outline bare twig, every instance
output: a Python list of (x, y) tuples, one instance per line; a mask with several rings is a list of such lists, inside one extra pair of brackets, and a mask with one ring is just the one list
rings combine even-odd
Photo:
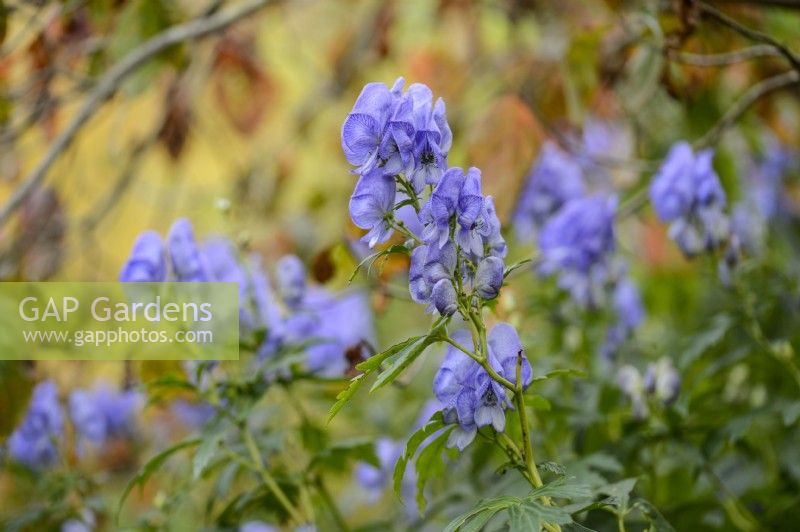
[(0, 211), (0, 225), (3, 225), (22, 203), (26, 197), (40, 185), (52, 165), (59, 156), (71, 143), (79, 130), (94, 114), (106, 100), (113, 96), (123, 80), (159, 53), (174, 45), (184, 41), (201, 38), (224, 28), (264, 7), (270, 0), (251, 0), (233, 8), (199, 19), (172, 27), (153, 37), (131, 52), (108, 70), (88, 96), (86, 101), (66, 128), (55, 140), (41, 161), (23, 180)]
[(765, 79), (753, 86), (737, 101), (732, 105), (714, 126), (704, 135), (693, 143), (695, 148), (703, 148), (715, 143), (728, 127), (734, 123), (758, 100), (769, 93), (800, 83), (800, 73), (795, 71), (790, 71)]
[(785, 45), (772, 37), (766, 34), (743, 25), (716, 8), (703, 1), (698, 1), (697, 5), (702, 12), (707, 15), (740, 34), (752, 40), (763, 43), (772, 47), (791, 64), (792, 68), (800, 75), (800, 57)]
[(728, 52), (711, 54), (701, 54), (669, 50), (669, 58), (680, 63), (704, 67), (723, 66), (746, 61), (754, 58), (771, 56), (774, 57), (782, 55), (772, 46), (765, 44)]

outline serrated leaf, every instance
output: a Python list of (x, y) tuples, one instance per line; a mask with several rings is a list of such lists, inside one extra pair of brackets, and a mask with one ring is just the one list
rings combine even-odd
[(395, 466), (393, 474), (393, 487), (396, 494), (400, 497), (402, 488), (402, 482), (408, 462), (416, 453), (421, 444), (429, 437), (444, 427), (445, 427), (442, 412), (438, 411), (431, 416), (427, 423), (409, 437), (403, 453), (398, 460)]
[[(527, 530), (540, 530), (543, 524), (554, 524), (563, 525), (572, 522), (572, 518), (570, 514), (563, 509), (553, 506), (547, 506), (536, 501), (526, 501), (517, 506), (509, 507), (510, 521), (509, 520), (510, 530), (521, 532)], [(528, 524), (532, 526), (528, 528), (525, 528)]]
[(329, 423), (353, 396), (363, 383), (364, 380), (368, 374), (367, 373), (363, 373), (350, 380), (348, 386), (336, 396), (336, 402), (334, 403), (329, 411), (327, 422)]
[(218, 429), (204, 436), (203, 440), (198, 447), (192, 460), (192, 475), (194, 480), (199, 479), (205, 471), (218, 448), (225, 434), (224, 430)]
[(450, 433), (454, 427), (452, 426), (444, 430), (429, 443), (419, 454), (416, 461), (417, 483), (417, 488), (416, 499), (420, 514), (423, 515), (427, 503), (424, 496), (424, 488), (427, 480), (431, 478), (440, 477), (444, 474), (445, 463), (441, 456), (445, 451), (448, 438)]
[(381, 364), (390, 357), (396, 354), (413, 342), (423, 338), (423, 336), (415, 336), (394, 345), (382, 352), (372, 356), (360, 363), (356, 365), (356, 369), (365, 372), (379, 369)]
[(144, 485), (153, 473), (160, 468), (171, 456), (180, 451), (200, 444), (202, 440), (198, 438), (191, 439), (182, 441), (158, 454), (148, 461), (128, 483), (123, 491), (117, 506), (116, 517), (118, 522), (120, 512), (125, 501), (135, 486), (140, 485)]
[[(452, 520), (444, 530), (443, 532), (456, 532), (457, 530), (463, 532), (467, 530), (478, 530), (478, 528), (472, 528), (472, 522), (468, 523), (469, 528), (464, 525), (471, 519), (474, 519), (484, 513), (490, 513), (490, 517), (503, 510), (513, 505), (518, 505), (522, 502), (518, 497), (508, 496), (501, 496), (495, 498), (487, 499), (480, 501), (476, 506)], [(488, 519), (482, 523), (488, 522)]]
[(566, 499), (570, 500), (588, 498), (592, 496), (592, 490), (587, 484), (574, 483), (574, 477), (562, 477), (531, 491), (525, 498), (526, 501), (531, 501), (543, 497), (549, 497)]
[(637, 478), (629, 478), (618, 482), (603, 486), (596, 490), (609, 496), (608, 502), (620, 511), (627, 511), (630, 495), (637, 481)]
[(418, 338), (401, 349), (395, 356), (389, 367), (380, 373), (376, 381), (370, 389), (371, 393), (394, 381), (403, 371), (421, 355), (427, 347), (436, 341), (431, 335)]
[(581, 370), (577, 369), (569, 368), (559, 368), (551, 371), (543, 375), (533, 377), (532, 383), (544, 381), (558, 376), (574, 376), (582, 378), (586, 377), (586, 373)]
[(505, 280), (508, 276), (516, 270), (527, 264), (534, 262), (532, 259), (524, 259), (514, 264), (506, 269), (503, 276)]

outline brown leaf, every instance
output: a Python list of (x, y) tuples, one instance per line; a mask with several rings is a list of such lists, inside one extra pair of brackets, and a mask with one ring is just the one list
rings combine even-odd
[(162, 142), (173, 160), (177, 160), (180, 156), (187, 141), (191, 120), (191, 110), (188, 95), (180, 80), (176, 80), (170, 86), (166, 95), (164, 103), (165, 108), (163, 121), (157, 138)]
[(38, 190), (28, 197), (22, 205), (13, 256), (19, 257), (18, 270), (19, 278), (34, 281), (41, 281), (50, 278), (60, 269), (63, 258), (63, 246), (66, 230), (66, 220), (61, 202), (54, 189), (45, 188)]
[(263, 69), (257, 56), (253, 35), (244, 37), (227, 34), (217, 45), (214, 67), (214, 91), (216, 99), (223, 113), (237, 130), (243, 134), (250, 134), (256, 129), (263, 119), (275, 92), (274, 83)]

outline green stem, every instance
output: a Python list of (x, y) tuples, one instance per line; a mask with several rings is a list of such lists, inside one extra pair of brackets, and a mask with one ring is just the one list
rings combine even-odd
[(514, 384), (509, 381), (497, 373), (488, 362), (488, 360), (468, 349), (458, 342), (447, 336), (444, 341), (450, 344), (469, 356), (485, 369), (492, 379), (511, 391), (515, 390)]
[(249, 429), (243, 425), (242, 430), (243, 438), (253, 461), (253, 466), (263, 482), (267, 487), (273, 493), (292, 519), (298, 525), (302, 525), (306, 521), (299, 511), (294, 507), (285, 493), (264, 466), (262, 458), (255, 441)]
[(617, 512), (616, 517), (617, 515), (617, 519), (618, 531), (621, 532), (626, 532), (626, 530), (624, 520), (624, 514), (621, 512)]
[(317, 477), (315, 483), (318, 491), (323, 501), (327, 507), (339, 530), (346, 532), (348, 532), (350, 529), (334, 501), (322, 478)]
[(401, 221), (393, 220), (392, 227), (403, 235), (408, 237), (412, 239), (419, 245), (423, 245), (424, 243), (420, 238), (415, 235), (405, 227), (405, 224)]

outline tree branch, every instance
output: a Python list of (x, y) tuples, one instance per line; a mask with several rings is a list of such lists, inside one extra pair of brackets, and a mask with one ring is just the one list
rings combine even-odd
[(721, 118), (704, 136), (694, 142), (694, 148), (703, 148), (715, 143), (728, 127), (737, 121), (757, 100), (770, 93), (795, 84), (800, 83), (800, 73), (793, 71), (789, 71), (782, 74), (765, 79), (750, 88)]
[(782, 55), (772, 46), (764, 44), (728, 52), (711, 54), (702, 54), (683, 52), (672, 50), (668, 51), (670, 59), (680, 63), (704, 67), (723, 66), (745, 61), (755, 58), (773, 56), (774, 57)]
[(10, 217), (28, 196), (41, 184), (50, 168), (60, 155), (71, 143), (80, 129), (90, 119), (103, 103), (114, 95), (123, 80), (159, 53), (178, 43), (203, 37), (220, 30), (264, 7), (270, 0), (251, 0), (232, 8), (209, 16), (172, 27), (148, 40), (128, 54), (105, 73), (88, 96), (84, 104), (66, 128), (51, 145), (46, 154), (38, 164), (23, 180), (0, 211), (0, 226), (6, 223)]
[(699, 0), (697, 4), (702, 13), (707, 15), (740, 34), (752, 40), (766, 44), (771, 46), (791, 64), (792, 68), (800, 75), (800, 57), (785, 45), (768, 35), (745, 26), (707, 3)]

